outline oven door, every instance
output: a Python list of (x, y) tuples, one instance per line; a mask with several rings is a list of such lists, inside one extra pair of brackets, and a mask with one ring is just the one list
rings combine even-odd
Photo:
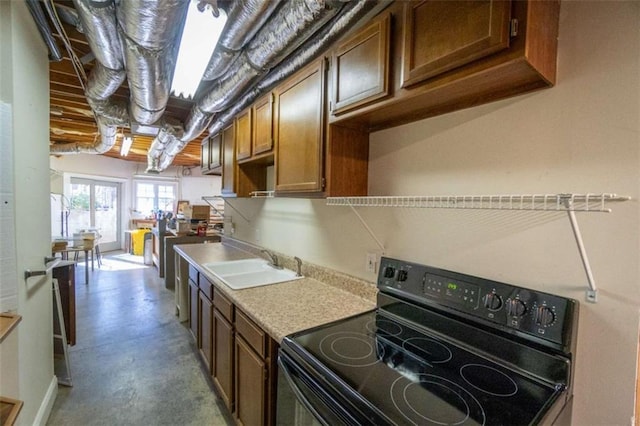
[(277, 425), (313, 425), (336, 426), (343, 425), (364, 424), (365, 420), (355, 412), (344, 405), (322, 385), (321, 381), (303, 368), (292, 357), (281, 351), (278, 360), (279, 370), (277, 404)]

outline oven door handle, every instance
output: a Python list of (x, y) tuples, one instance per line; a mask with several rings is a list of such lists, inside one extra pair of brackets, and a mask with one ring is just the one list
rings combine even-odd
[[(341, 407), (340, 403), (335, 400), (322, 386), (307, 373), (298, 367), (284, 354), (280, 353), (278, 360), (278, 364), (291, 389), (298, 400), (308, 411), (312, 413), (317, 420), (325, 426), (335, 426), (338, 419), (345, 425), (362, 424)], [(297, 381), (299, 381), (319, 398), (323, 404), (335, 417), (331, 422), (328, 422), (325, 415), (318, 410), (301, 389)]]

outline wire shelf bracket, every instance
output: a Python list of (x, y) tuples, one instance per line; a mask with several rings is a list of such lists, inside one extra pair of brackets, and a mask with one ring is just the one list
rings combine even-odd
[(560, 193), (561, 194), (532, 194), (437, 196), (373, 196), (351, 197), (330, 197), (326, 198), (328, 206), (348, 206), (355, 214), (367, 231), (384, 253), (384, 246), (354, 207), (432, 208), (462, 209), (514, 210), (519, 211), (539, 211), (566, 212), (568, 216), (587, 279), (586, 302), (597, 303), (598, 292), (575, 212), (593, 212), (608, 213), (612, 211), (607, 205), (612, 202), (618, 202), (629, 201), (631, 197), (608, 193), (594, 194), (590, 193), (584, 194)]
[[(213, 211), (219, 212), (214, 205), (214, 200), (224, 200), (226, 204), (227, 204), (240, 216), (248, 223), (251, 221), (245, 216), (235, 207), (233, 205), (230, 201), (230, 197), (225, 197), (221, 195), (215, 195), (213, 196), (202, 196), (201, 198), (211, 206), (215, 210)], [(224, 218), (224, 212), (220, 215)]]

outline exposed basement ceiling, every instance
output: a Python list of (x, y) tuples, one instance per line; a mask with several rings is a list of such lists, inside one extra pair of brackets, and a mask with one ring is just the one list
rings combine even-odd
[[(50, 62), (50, 138), (52, 155), (65, 155), (83, 152), (146, 163), (148, 171), (159, 171), (169, 166), (197, 166), (200, 161), (200, 146), (203, 139), (232, 120), (235, 115), (257, 98), (319, 55), (338, 38), (353, 29), (386, 6), (389, 0), (207, 0), (203, 2), (225, 10), (229, 17), (218, 48), (213, 55), (193, 102), (168, 95), (166, 85), (171, 82), (172, 60), (163, 61), (158, 49), (165, 55), (173, 55), (178, 40), (187, 0), (27, 0), (39, 6), (45, 15), (55, 44), (63, 60)], [(134, 131), (140, 122), (146, 130), (135, 135), (132, 147), (127, 157), (120, 157), (121, 133)], [(172, 25), (172, 18), (180, 25)]]

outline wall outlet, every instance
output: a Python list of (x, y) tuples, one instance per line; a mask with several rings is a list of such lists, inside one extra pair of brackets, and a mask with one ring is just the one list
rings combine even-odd
[(366, 263), (365, 268), (366, 272), (373, 273), (377, 273), (377, 257), (376, 253), (374, 253), (368, 252), (366, 256)]

